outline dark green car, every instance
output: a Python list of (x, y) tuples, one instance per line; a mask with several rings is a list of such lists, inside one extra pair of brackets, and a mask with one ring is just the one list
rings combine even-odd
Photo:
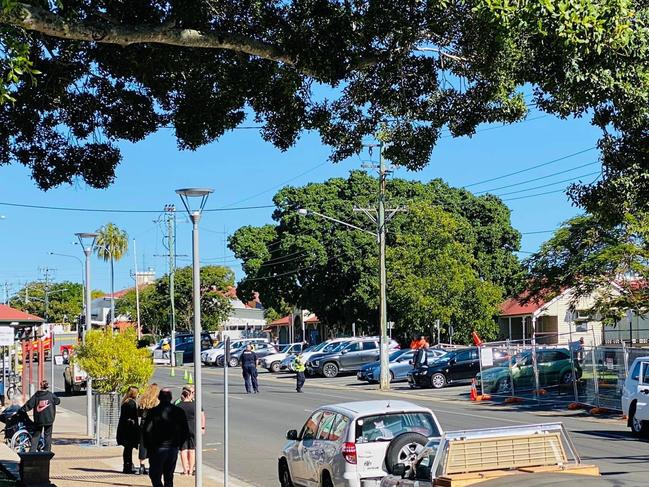
[[(540, 387), (553, 386), (572, 383), (573, 377), (571, 368), (570, 353), (569, 349), (547, 349), (537, 350), (537, 363)], [(511, 392), (511, 386), (508, 367), (495, 367), (484, 370), (476, 376), (478, 385), (482, 384), (482, 390), (486, 393), (506, 394)], [(529, 390), (535, 387), (534, 371), (531, 351), (526, 351), (518, 356), (511, 368), (511, 372), (515, 390)], [(581, 377), (582, 371), (578, 362), (575, 358), (574, 363), (576, 380)]]

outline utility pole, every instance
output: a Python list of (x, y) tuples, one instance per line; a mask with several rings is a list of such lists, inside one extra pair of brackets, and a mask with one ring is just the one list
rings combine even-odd
[(170, 363), (172, 367), (175, 367), (175, 335), (176, 327), (175, 304), (175, 261), (176, 257), (175, 244), (175, 235), (176, 219), (175, 206), (172, 204), (167, 204), (164, 209), (167, 215), (168, 250), (169, 264), (169, 275), (170, 283), (169, 287), (171, 311), (170, 321), (171, 329), (171, 352)]
[(43, 272), (44, 278), (44, 297), (45, 315), (44, 317), (47, 324), (49, 321), (49, 284), (51, 272), (55, 270), (47, 267), (41, 269), (42, 274)]
[(387, 325), (387, 283), (385, 257), (386, 251), (385, 243), (386, 237), (386, 225), (396, 212), (407, 211), (402, 208), (386, 209), (386, 185), (387, 177), (391, 171), (386, 165), (383, 155), (384, 144), (381, 140), (378, 144), (366, 144), (370, 151), (377, 146), (379, 150), (379, 163), (377, 167), (373, 164), (362, 166), (377, 169), (379, 177), (378, 209), (361, 209), (355, 208), (355, 211), (363, 211), (377, 226), (377, 238), (379, 246), (379, 266), (380, 288), (379, 320), (380, 336), (380, 390), (386, 391), (390, 389), (389, 360), (389, 347)]

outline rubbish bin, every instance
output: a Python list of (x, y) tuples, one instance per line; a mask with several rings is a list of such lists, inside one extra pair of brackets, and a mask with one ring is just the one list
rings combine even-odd
[(175, 351), (175, 366), (181, 366), (184, 364), (183, 359), (183, 355), (184, 355), (183, 351)]

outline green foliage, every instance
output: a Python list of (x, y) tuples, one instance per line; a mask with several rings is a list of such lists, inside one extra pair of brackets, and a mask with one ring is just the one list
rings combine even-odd
[[(48, 311), (47, 316), (50, 322), (59, 323), (75, 323), (78, 316), (82, 313), (83, 301), (83, 285), (67, 281), (58, 283), (49, 283), (47, 289), (49, 297)], [(10, 305), (16, 308), (41, 317), (46, 318), (45, 305), (45, 283), (41, 281), (34, 281), (29, 283), (17, 292), (11, 300)]]
[(391, 318), (397, 323), (397, 331), (408, 338), (419, 333), (430, 334), (433, 319), (439, 319), (447, 336), (449, 323), (454, 325), (454, 342), (470, 343), (472, 331), (477, 331), (484, 340), (496, 339), (498, 328), (494, 318), (503, 299), (502, 289), (491, 281), (481, 279), (476, 257), (471, 253), (475, 243), (466, 238), (470, 235), (469, 223), (441, 209), (420, 203), (410, 206), (407, 223), (403, 226), (393, 246), (388, 249), (388, 278), (392, 308)]
[(591, 215), (584, 215), (568, 220), (540, 250), (525, 260), (531, 276), (529, 299), (544, 298), (567, 288), (574, 289), (573, 299), (576, 303), (579, 298), (593, 295), (595, 299), (594, 311), (600, 313), (609, 324), (618, 321), (630, 309), (635, 310), (640, 314), (649, 314), (649, 218), (649, 214), (645, 213), (638, 216), (626, 215), (622, 223), (614, 224)]
[[(208, 0), (187, 3), (173, 0), (161, 5), (157, 2), (85, 2), (71, 1), (27, 3), (5, 0), (0, 5), (0, 94), (15, 102), (0, 104), (0, 164), (20, 163), (30, 168), (37, 184), (45, 190), (81, 177), (89, 186), (101, 188), (112, 183), (121, 157), (119, 141), (138, 142), (163, 126), (174, 125), (179, 147), (192, 150), (213, 141), (246, 121), (249, 108), (264, 138), (283, 151), (294, 144), (304, 130), (314, 130), (331, 149), (334, 162), (362, 151), (363, 138), (378, 135), (392, 142), (385, 155), (396, 164), (417, 170), (427, 164), (444, 128), (455, 137), (472, 136), (481, 123), (522, 121), (531, 103), (544, 112), (564, 118), (588, 116), (603, 134), (599, 144), (605, 169), (601, 182), (571, 188), (571, 197), (591, 211), (621, 222), (624, 213), (649, 210), (649, 155), (646, 142), (649, 124), (649, 6), (645, 0), (490, 0), (387, 2), (316, 1), (216, 2)], [(181, 29), (214, 37), (201, 48), (150, 42), (151, 38), (190, 39)], [(39, 84), (25, 82), (38, 71)], [(93, 41), (78, 41), (82, 33), (90, 34)], [(121, 40), (114, 31), (129, 31)], [(531, 86), (533, 100), (523, 97)]]
[[(388, 225), (387, 245), (388, 293), (388, 317), (400, 326), (403, 333), (427, 330), (437, 318), (460, 324), (489, 327), (485, 320), (503, 289), (508, 293), (518, 291), (523, 270), (514, 253), (519, 248), (520, 234), (511, 227), (508, 208), (492, 196), (477, 197), (464, 190), (451, 188), (438, 179), (425, 183), (397, 179), (387, 181), (388, 206), (405, 206), (414, 211), (397, 213)], [(266, 306), (278, 311), (295, 305), (315, 312), (321, 320), (331, 325), (349, 326), (353, 322), (375, 330), (378, 322), (378, 247), (374, 236), (314, 216), (300, 217), (296, 209), (304, 208), (337, 218), (363, 228), (372, 228), (372, 223), (361, 213), (354, 211), (355, 207), (366, 208), (375, 206), (378, 180), (362, 172), (354, 170), (347, 179), (336, 178), (298, 188), (285, 187), (274, 196), (276, 226), (242, 227), (229, 238), (229, 247), (242, 262), (246, 275), (236, 290), (245, 301), (257, 290)], [(443, 239), (431, 247), (431, 252), (440, 251), (425, 262), (428, 270), (440, 268), (441, 275), (428, 274), (418, 269), (406, 269), (416, 260), (424, 242), (416, 238), (418, 232), (433, 232), (435, 228), (425, 229), (429, 216), (425, 208), (441, 212), (452, 229), (447, 231), (448, 240)], [(456, 286), (452, 294), (458, 303), (448, 303), (444, 294), (407, 300), (402, 291), (409, 288), (417, 281), (431, 293), (446, 293), (445, 289), (435, 284), (435, 279)], [(476, 284), (472, 303), (467, 303), (457, 293), (472, 294), (461, 285), (462, 278)], [(445, 252), (456, 252), (457, 262), (442, 265), (437, 259)], [(460, 301), (468, 311), (460, 315)]]
[[(203, 266), (200, 271), (201, 285), (201, 321), (203, 329), (212, 331), (219, 329), (220, 325), (227, 319), (231, 311), (230, 301), (225, 294), (234, 284), (234, 274), (229, 268), (218, 266)], [(151, 284), (140, 289), (140, 315), (142, 326), (157, 336), (170, 333), (171, 307), (169, 287), (169, 276), (165, 275)], [(193, 325), (193, 293), (192, 266), (176, 269), (175, 275), (174, 290), (176, 314), (177, 330), (191, 330)], [(125, 314), (136, 317), (136, 299), (135, 290), (131, 290), (116, 302), (116, 312)]]
[(122, 333), (112, 334), (109, 329), (104, 330), (92, 330), (87, 333), (85, 343), (75, 347), (74, 359), (82, 369), (86, 371), (93, 381), (93, 388), (100, 393), (116, 392), (123, 393), (131, 386), (143, 387), (147, 384), (153, 373), (154, 369), (150, 351), (145, 348), (138, 348), (135, 330), (129, 329)]
[(97, 230), (98, 235), (96, 241), (96, 245), (95, 249), (97, 256), (105, 261), (109, 261), (111, 260), (118, 261), (124, 256), (128, 249), (128, 236), (126, 232), (120, 229), (114, 223), (109, 223)]

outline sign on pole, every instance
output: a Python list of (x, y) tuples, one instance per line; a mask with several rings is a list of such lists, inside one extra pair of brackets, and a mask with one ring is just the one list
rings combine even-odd
[(14, 344), (14, 329), (10, 326), (0, 326), (0, 346), (10, 346)]
[(493, 349), (491, 348), (481, 348), (483, 347), (479, 348), (480, 352), (480, 356), (481, 366), (484, 367), (489, 367), (493, 366), (494, 363), (493, 358)]

